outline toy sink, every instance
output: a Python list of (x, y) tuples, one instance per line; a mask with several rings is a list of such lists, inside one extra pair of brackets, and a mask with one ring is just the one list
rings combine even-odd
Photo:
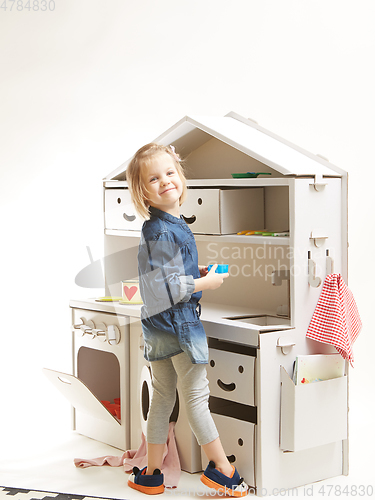
[(259, 326), (264, 326), (283, 325), (290, 326), (290, 319), (285, 317), (281, 317), (269, 315), (260, 315), (258, 316), (243, 316), (227, 317), (226, 319), (230, 320), (243, 322)]

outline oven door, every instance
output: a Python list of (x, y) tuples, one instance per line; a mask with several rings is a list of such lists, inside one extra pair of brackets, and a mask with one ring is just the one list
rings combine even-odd
[(69, 401), (74, 408), (98, 420), (100, 426), (100, 421), (113, 425), (121, 425), (121, 422), (115, 417), (109, 411), (81, 380), (72, 375), (45, 368), (42, 370), (46, 376), (50, 381)]

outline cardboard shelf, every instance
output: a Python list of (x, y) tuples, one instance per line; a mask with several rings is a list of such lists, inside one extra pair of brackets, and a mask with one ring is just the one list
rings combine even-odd
[(230, 243), (228, 242), (237, 243), (244, 243), (258, 245), (256, 244), (263, 245), (263, 244), (270, 245), (275, 245), (290, 246), (290, 237), (263, 236), (257, 235), (239, 235), (235, 234), (229, 235), (220, 235), (196, 234), (195, 237), (196, 241), (206, 241), (219, 242)]
[(203, 187), (205, 188), (210, 187), (230, 187), (239, 188), (254, 187), (277, 186), (289, 186), (291, 181), (290, 178), (264, 177), (259, 177), (257, 178), (220, 178), (198, 179), (187, 179), (187, 187), (193, 189)]
[[(225, 178), (219, 178), (215, 177), (209, 178), (191, 179), (187, 178), (187, 187), (192, 189), (202, 187), (236, 187), (240, 188), (245, 187), (279, 186), (281, 185), (286, 186), (290, 185), (291, 180), (294, 176), (292, 177), (276, 177), (240, 178), (242, 179), (229, 177)], [(128, 189), (128, 182), (125, 180), (107, 180), (102, 183), (105, 188)]]
[[(238, 235), (236, 234), (224, 235), (195, 234), (196, 241), (213, 241), (227, 243), (240, 243), (257, 244), (261, 245), (265, 244), (270, 245), (275, 245), (290, 246), (290, 237), (280, 237), (245, 235)], [(105, 229), (105, 235), (138, 238), (140, 238), (140, 231), (132, 231), (108, 229)]]

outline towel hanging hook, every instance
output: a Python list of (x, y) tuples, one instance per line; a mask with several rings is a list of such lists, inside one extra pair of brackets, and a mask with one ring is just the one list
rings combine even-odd
[(308, 281), (309, 285), (315, 288), (319, 287), (321, 285), (322, 279), (317, 276), (316, 275), (316, 263), (311, 258), (311, 253), (309, 250), (308, 255)]

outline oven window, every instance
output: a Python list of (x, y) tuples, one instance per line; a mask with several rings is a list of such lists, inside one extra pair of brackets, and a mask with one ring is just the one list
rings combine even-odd
[(120, 368), (118, 358), (112, 353), (86, 347), (81, 347), (78, 352), (77, 361), (77, 373), (78, 377), (100, 401), (104, 400), (113, 402), (115, 398), (120, 398)]

